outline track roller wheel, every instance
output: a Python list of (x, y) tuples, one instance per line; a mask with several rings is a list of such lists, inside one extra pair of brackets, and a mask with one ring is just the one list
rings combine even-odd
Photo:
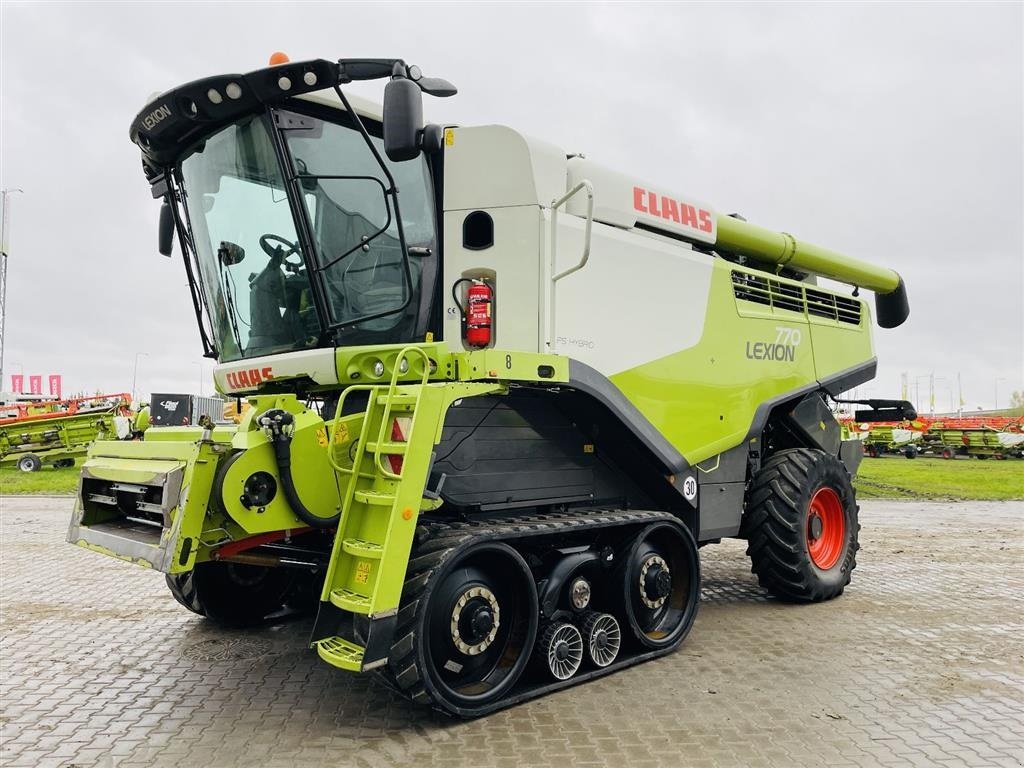
[(563, 681), (572, 677), (580, 668), (584, 654), (584, 641), (580, 631), (576, 626), (567, 622), (558, 622), (548, 625), (537, 644), (536, 653), (541, 663), (556, 680)]
[(848, 471), (839, 459), (822, 451), (801, 448), (779, 451), (767, 460), (748, 488), (744, 526), (748, 542), (747, 552), (760, 585), (778, 596), (791, 600), (814, 602), (834, 598), (843, 592), (856, 565), (859, 524), (854, 492)]
[(483, 542), (458, 552), (456, 548), (437, 551), (412, 562), (402, 597), (394, 643), (389, 656), (388, 678), (415, 701), (430, 701), (449, 712), (469, 716), (492, 706), (509, 693), (530, 661), (539, 622), (538, 597), (533, 577), (523, 558), (512, 548), (500, 542)]
[(614, 615), (590, 611), (584, 614), (580, 623), (580, 628), (588, 659), (597, 667), (605, 667), (611, 664), (617, 657), (621, 646), (621, 633), (619, 624)]
[(667, 522), (657, 522), (644, 529), (626, 553), (623, 584), (628, 627), (643, 647), (661, 649), (680, 643), (688, 632), (695, 618), (699, 602), (699, 557), (697, 547), (691, 534), (682, 526)]

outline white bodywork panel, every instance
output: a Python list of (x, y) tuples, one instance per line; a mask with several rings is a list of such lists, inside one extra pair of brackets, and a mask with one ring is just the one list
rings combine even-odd
[(921, 440), (923, 432), (900, 428), (893, 428), (891, 432), (894, 445), (902, 445)]
[(528, 205), (547, 205), (566, 191), (566, 166), (565, 153), (553, 145), (527, 137), (505, 126), (493, 125), (467, 128), (449, 128), (445, 130), (444, 163), (444, 210), (484, 210), (497, 207)]
[(1020, 445), (1024, 445), (1024, 433), (1017, 433), (1001, 432), (997, 434), (997, 440), (1000, 446), (1007, 448), (1015, 447)]
[[(703, 333), (712, 277), (711, 257), (683, 246), (597, 223), (593, 224), (590, 257), (586, 266), (556, 283), (554, 352), (577, 359), (609, 376), (696, 345)], [(577, 264), (582, 253), (584, 221), (578, 217), (559, 215), (556, 273)]]
[[(625, 228), (635, 227), (637, 223), (684, 236), (694, 241), (712, 244), (716, 241), (717, 229), (715, 213), (711, 206), (694, 198), (670, 192), (580, 157), (568, 160), (568, 188), (583, 180), (590, 180), (594, 189), (594, 220)], [(567, 203), (567, 212), (579, 216), (586, 216), (586, 198), (578, 194)]]
[(307, 377), (319, 385), (339, 384), (335, 350), (329, 348), (304, 350), (282, 354), (256, 357), (220, 364), (213, 369), (217, 391), (223, 394), (231, 394), (254, 391), (262, 381), (276, 378)]
[[(493, 339), (497, 348), (559, 353), (584, 362), (608, 376), (696, 345), (702, 336), (712, 274), (711, 256), (695, 252), (687, 244), (631, 228), (640, 222), (702, 242), (714, 242), (714, 217), (710, 207), (674, 196), (677, 212), (680, 205), (694, 206), (693, 225), (653, 217), (647, 196), (641, 201), (648, 212), (633, 210), (635, 188), (651, 189), (634, 180), (580, 158), (568, 159), (560, 148), (528, 138), (505, 126), (447, 129), (445, 139), (444, 237), (445, 337), (454, 349), (461, 338), (460, 314), (450, 294), (455, 281), (464, 277), (487, 277), (495, 288)], [(552, 297), (550, 277), (579, 263), (583, 253), (587, 206), (586, 194), (578, 193), (559, 209), (555, 265), (551, 265), (551, 204), (584, 179), (593, 184), (595, 200), (589, 261), (586, 266), (559, 281)], [(471, 211), (486, 211), (494, 223), (494, 245), (481, 251), (463, 248), (463, 221)], [(554, 333), (549, 340), (552, 298), (554, 303)], [(657, 193), (654, 210), (661, 211), (661, 192)], [(700, 230), (702, 221), (711, 223), (709, 231)]]
[(538, 281), (539, 249), (541, 245), (541, 214), (537, 204), (486, 209), (494, 222), (495, 242), (492, 247), (479, 252), (462, 247), (463, 222), (469, 211), (457, 210), (444, 212), (444, 336), (452, 349), (460, 349), (461, 318), (452, 296), (452, 286), (456, 280), (465, 277), (487, 277), (495, 291), (492, 331), (496, 346), (513, 350), (536, 351), (538, 334), (539, 296)]

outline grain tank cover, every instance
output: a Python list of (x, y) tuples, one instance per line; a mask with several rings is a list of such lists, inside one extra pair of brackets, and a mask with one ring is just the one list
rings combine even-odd
[[(594, 186), (594, 220), (615, 226), (630, 228), (637, 227), (657, 230), (682, 236), (696, 242), (714, 244), (717, 236), (717, 217), (711, 206), (690, 196), (684, 196), (612, 170), (581, 157), (575, 157), (568, 161), (568, 190), (581, 181), (589, 180)], [(586, 198), (578, 194), (568, 203), (568, 213), (586, 217)]]

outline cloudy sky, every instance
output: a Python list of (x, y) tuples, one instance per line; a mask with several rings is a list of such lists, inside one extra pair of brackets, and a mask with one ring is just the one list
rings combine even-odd
[(1024, 389), (1024, 163), (1023, 4), (819, 4), (488, 4), (26, 3), (0, 2), (0, 187), (23, 187), (12, 206), (4, 389), (13, 373), (63, 373), (66, 390), (129, 390), (138, 352), (138, 392), (210, 389), (211, 362), (203, 361), (179, 255), (168, 261), (156, 253), (157, 202), (151, 200), (127, 126), (150, 94), (202, 76), (260, 68), (273, 50), (285, 50), (293, 59), (400, 56), (458, 84), (457, 98), (427, 102), (429, 120), (464, 124), (504, 123), (658, 184), (744, 214), (750, 220), (899, 270), (907, 282), (913, 311), (909, 323), (894, 331), (876, 330), (880, 376), (860, 393), (898, 397), (901, 372), (918, 379), (925, 407), (928, 375), (935, 373), (937, 408), (949, 407), (960, 374), (967, 407), (1005, 405), (1011, 389)]

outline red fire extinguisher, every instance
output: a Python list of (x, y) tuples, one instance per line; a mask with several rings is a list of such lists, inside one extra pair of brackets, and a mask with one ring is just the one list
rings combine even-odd
[(493, 290), (485, 281), (477, 279), (464, 279), (471, 284), (467, 291), (467, 303), (463, 313), (463, 336), (466, 344), (470, 346), (484, 348), (490, 345), (492, 337), (492, 308), (494, 295)]

